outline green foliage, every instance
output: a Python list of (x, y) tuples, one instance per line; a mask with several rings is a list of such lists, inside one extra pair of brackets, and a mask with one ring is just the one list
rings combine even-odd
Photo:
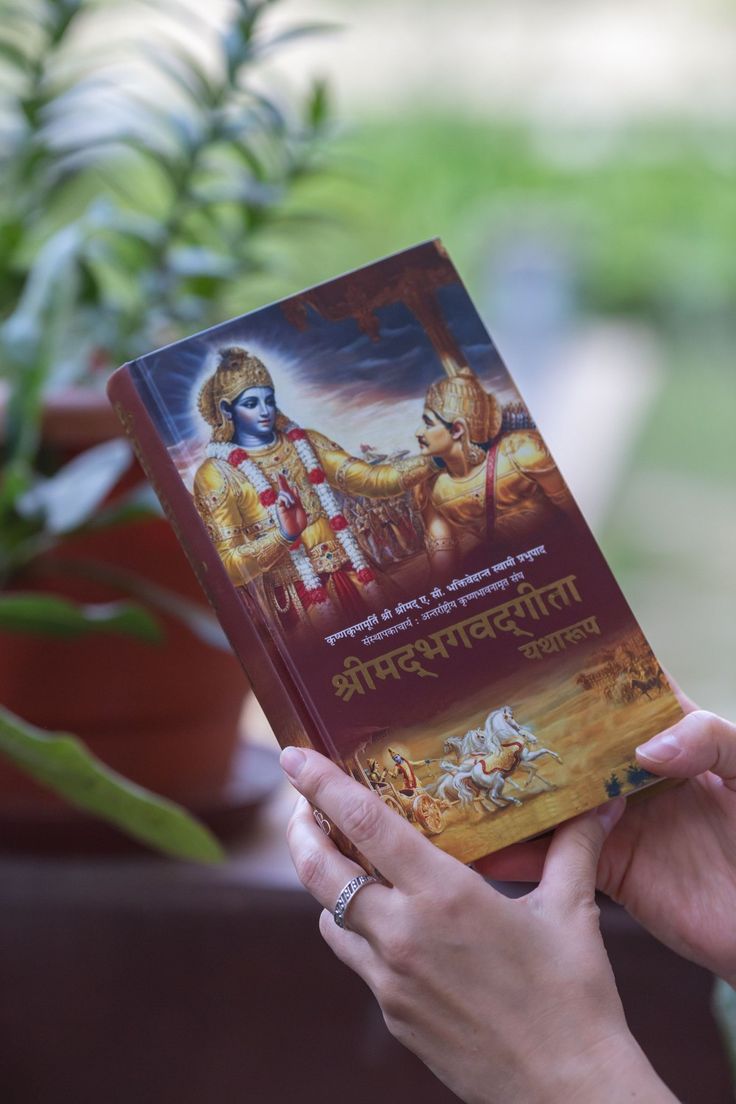
[(0, 629), (27, 634), (72, 638), (87, 634), (112, 631), (150, 642), (160, 641), (161, 632), (155, 619), (143, 608), (124, 602), (100, 603), (80, 605), (55, 595), (32, 592), (0, 593)]
[(344, 172), (316, 178), (309, 192), (313, 202), (339, 213), (350, 226), (350, 234), (332, 234), (328, 248), (314, 251), (303, 282), (315, 282), (420, 240), (439, 236), (444, 238), (472, 291), (483, 295), (489, 261), (509, 242), (531, 235), (569, 250), (578, 276), (577, 290), (584, 308), (596, 313), (633, 313), (672, 328), (679, 322), (718, 322), (731, 316), (736, 287), (736, 252), (732, 247), (736, 210), (736, 143), (728, 125), (707, 127), (685, 122), (578, 131), (546, 121), (542, 126), (408, 112), (401, 119), (368, 120), (342, 139), (335, 152)]
[(156, 796), (116, 774), (92, 755), (78, 739), (66, 733), (47, 733), (34, 728), (5, 710), (0, 709), (0, 751), (16, 765), (36, 781), (60, 794), (73, 806), (104, 818), (144, 844), (171, 855), (200, 862), (215, 862), (223, 858), (221, 847), (210, 832), (173, 803)]
[[(324, 170), (329, 118), (327, 89), (320, 82), (288, 102), (265, 91), (257, 76), (261, 60), (301, 37), (326, 30), (312, 23), (271, 34), (267, 19), (274, 0), (234, 0), (227, 25), (220, 32), (182, 0), (148, 0), (162, 28), (154, 41), (141, 34), (133, 49), (136, 78), (127, 89), (120, 83), (115, 43), (105, 42), (103, 22), (115, 9), (96, 0), (0, 0), (0, 381), (4, 415), (3, 476), (0, 486), (0, 587), (0, 629), (72, 637), (84, 633), (122, 632), (154, 643), (161, 635), (151, 609), (177, 617), (211, 646), (223, 647), (223, 635), (211, 615), (164, 589), (97, 564), (63, 558), (54, 568), (114, 585), (126, 599), (102, 605), (78, 605), (54, 594), (30, 592), (34, 575), (50, 569), (43, 556), (72, 536), (159, 512), (139, 493), (108, 503), (108, 494), (130, 462), (130, 451), (118, 441), (100, 446), (58, 468), (47, 467), (39, 427), (45, 395), (72, 382), (100, 389), (106, 369), (226, 317), (250, 279), (267, 269), (261, 239), (281, 222), (297, 225), (285, 202), (307, 180)], [(165, 851), (210, 859), (216, 856), (199, 827), (167, 803), (156, 802), (93, 762), (71, 737), (47, 738), (13, 718), (0, 721), (0, 751), (68, 798)], [(181, 43), (181, 24), (196, 25), (197, 39), (212, 46), (208, 59)], [(101, 46), (92, 55), (79, 44), (94, 37)]]

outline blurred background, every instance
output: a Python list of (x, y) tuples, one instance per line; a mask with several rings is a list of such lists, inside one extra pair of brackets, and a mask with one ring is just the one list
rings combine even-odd
[[(130, 481), (130, 454), (108, 439), (118, 431), (103, 394), (110, 369), (140, 353), (426, 239), (441, 236), (663, 665), (700, 705), (735, 718), (736, 496), (736, 9), (730, 0), (276, 0), (77, 0), (0, 0), (0, 408), (3, 414), (4, 476), (0, 496), (0, 700), (35, 726), (74, 731), (118, 770), (202, 812), (216, 795), (230, 815), (247, 803), (233, 751), (244, 683), (196, 601), (196, 586), (141, 479)], [(110, 1100), (236, 1100), (244, 1082), (259, 1100), (286, 1100), (241, 1042), (242, 1023), (265, 1049), (274, 1032), (266, 1013), (249, 1021), (249, 988), (260, 1008), (289, 1006), (305, 1025), (301, 1045), (291, 1038), (295, 1069), (321, 1060), (308, 995), (325, 985), (315, 1018), (331, 1041), (333, 1089), (300, 1087), (301, 1100), (340, 1100), (341, 1054), (371, 1077), (379, 1054), (415, 1086), (422, 1073), (388, 1039), (373, 1004), (304, 934), (311, 912), (284, 857), (282, 833), (291, 798), (282, 790), (220, 872), (161, 865), (3, 858), (5, 964), (0, 979), (0, 1022), (12, 1044), (4, 1060), (6, 1099), (25, 1100)], [(674, 981), (676, 965), (616, 926), (608, 922), (622, 952), (613, 967), (660, 1071), (680, 1069), (682, 1100), (723, 1100), (723, 1080), (708, 1096), (692, 1057), (651, 1032), (639, 994), (673, 996), (666, 1011), (650, 1008), (655, 1025), (709, 1001), (709, 980)], [(251, 748), (274, 746), (267, 722), (251, 697), (243, 726), (252, 738), (247, 779), (273, 775)], [(0, 836), (7, 848), (27, 821), (0, 763)], [(186, 1018), (197, 993), (210, 996), (210, 1029)], [(152, 615), (184, 653), (154, 652)], [(58, 1009), (74, 990), (80, 1010), (59, 1030)], [(87, 706), (97, 688), (108, 712), (92, 719)], [(127, 1058), (132, 1052), (145, 1055), (138, 1083)], [(40, 1041), (50, 1057), (44, 1074), (34, 1056)], [(150, 544), (139, 525), (165, 529)]]
[(736, 541), (736, 367), (734, 359), (736, 276), (736, 10), (729, 0), (653, 0), (649, 3), (524, 0), (509, 4), (481, 0), (332, 2), (281, 5), (280, 15), (319, 16), (343, 25), (336, 35), (297, 44), (278, 68), (278, 79), (289, 85), (314, 72), (326, 75), (342, 132), (337, 179), (319, 181), (325, 209), (343, 216), (346, 230), (316, 234), (306, 258), (304, 242), (297, 249), (305, 284), (434, 235), (442, 237), (593, 527), (639, 619), (666, 667), (700, 704), (733, 717), (736, 710), (732, 660), (736, 643), (736, 580), (731, 564)]
[[(306, 96), (315, 78), (324, 81), (325, 128), (318, 169), (293, 180), (278, 217), (257, 242), (264, 268), (231, 285), (221, 304), (228, 317), (429, 237), (441, 236), (560, 463), (662, 663), (698, 703), (727, 715), (736, 714), (732, 661), (736, 639), (736, 578), (731, 566), (736, 534), (736, 376), (733, 351), (736, 322), (736, 12), (730, 0), (653, 0), (649, 3), (519, 0), (512, 5), (484, 0), (364, 0), (286, 0), (271, 7), (267, 26), (287, 36), (295, 24), (327, 24), (263, 57), (255, 82), (280, 103)], [(160, 30), (162, 14), (130, 3), (108, 14), (129, 28)], [(176, 30), (211, 66), (214, 53), (183, 19)], [(207, 6), (212, 28), (223, 28), (229, 8), (225, 3)]]

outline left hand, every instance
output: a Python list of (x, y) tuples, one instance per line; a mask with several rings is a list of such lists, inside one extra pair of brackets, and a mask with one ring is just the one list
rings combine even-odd
[[(628, 1030), (600, 933), (594, 888), (597, 860), (606, 835), (623, 811), (623, 802), (613, 802), (558, 829), (547, 857), (541, 885), (525, 897), (510, 901), (484, 882), (483, 878), (434, 846), (372, 793), (316, 752), (291, 748), (282, 753), (282, 766), (302, 795), (288, 827), (289, 846), (300, 880), (325, 908), (320, 918), (321, 933), (336, 955), (366, 981), (380, 1004), (389, 1030), (466, 1102), (488, 1103), (520, 1099), (529, 1104), (647, 1100), (648, 1104), (674, 1100), (649, 1065)], [(349, 905), (346, 929), (336, 926), (331, 912), (344, 885), (363, 870), (336, 849), (315, 823), (309, 801), (340, 828), (392, 885), (370, 884), (361, 889)]]
[[(687, 716), (636, 750), (640, 764), (661, 776), (687, 780), (680, 787), (653, 790), (639, 802), (632, 801), (604, 845), (597, 871), (597, 887), (620, 904), (660, 942), (736, 986), (736, 845), (736, 725), (698, 708), (673, 685)], [(478, 861), (475, 866), (493, 879), (535, 881), (542, 873), (548, 838), (541, 837), (506, 848)]]

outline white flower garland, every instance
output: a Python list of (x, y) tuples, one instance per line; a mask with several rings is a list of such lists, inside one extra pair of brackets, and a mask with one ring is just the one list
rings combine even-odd
[[(326, 515), (331, 528), (363, 585), (370, 595), (377, 596), (378, 590), (374, 575), (344, 515), (340, 512), (339, 505), (304, 431), (292, 421), (286, 425), (286, 435), (293, 444)], [(241, 471), (257, 493), (261, 503), (268, 512), (274, 525), (280, 530), (280, 521), (277, 508), (277, 495), (257, 463), (245, 449), (235, 445), (211, 442), (206, 450), (209, 457), (227, 462)], [(300, 538), (289, 547), (289, 555), (307, 593), (308, 603), (318, 606), (330, 602), (327, 593), (314, 569)]]

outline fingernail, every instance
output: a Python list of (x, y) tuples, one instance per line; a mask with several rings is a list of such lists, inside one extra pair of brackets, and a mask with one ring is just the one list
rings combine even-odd
[(618, 797), (604, 804), (596, 809), (596, 814), (598, 818), (607, 832), (611, 831), (621, 818), (625, 810), (626, 800), (624, 797)]
[(644, 744), (636, 748), (636, 754), (656, 763), (665, 763), (675, 758), (682, 750), (677, 736), (666, 732), (658, 735)]
[(302, 769), (306, 761), (306, 757), (303, 751), (298, 748), (289, 746), (283, 749), (280, 756), (280, 764), (285, 773), (292, 779), (297, 777)]

